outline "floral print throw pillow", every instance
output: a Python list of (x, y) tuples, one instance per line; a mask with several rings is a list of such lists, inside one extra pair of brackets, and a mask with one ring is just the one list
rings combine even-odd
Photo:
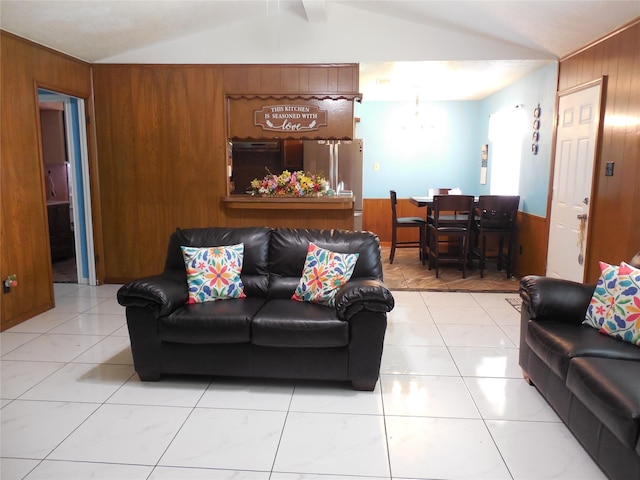
[(585, 319), (582, 323), (597, 329), (600, 329), (605, 320), (607, 314), (614, 302), (614, 295), (618, 278), (618, 273), (619, 267), (610, 265), (600, 261), (601, 274), (596, 286), (591, 300), (586, 312)]
[(632, 267), (624, 262), (620, 265), (613, 306), (609, 310), (600, 330), (601, 332), (621, 339), (625, 341), (636, 345), (640, 345), (640, 270)]
[(328, 306), (335, 307), (335, 296), (339, 288), (347, 282), (352, 276), (359, 254), (350, 254), (336, 253), (319, 247), (310, 242), (301, 278), (293, 296), (292, 300), (313, 302)]
[(186, 268), (189, 298), (187, 303), (200, 303), (225, 299), (245, 297), (243, 284), (240, 276), (242, 268), (244, 249), (244, 244), (239, 244), (228, 246), (202, 247), (204, 248), (183, 246), (181, 247)]

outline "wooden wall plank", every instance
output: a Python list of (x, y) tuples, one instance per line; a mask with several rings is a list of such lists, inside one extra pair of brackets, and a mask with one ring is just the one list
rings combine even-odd
[(260, 69), (261, 85), (271, 85), (275, 88), (280, 92), (283, 90), (283, 84), (281, 76), (281, 70), (278, 66), (270, 67), (265, 66)]
[(541, 217), (522, 212), (518, 212), (516, 238), (514, 245), (515, 270), (516, 276), (533, 275), (544, 275), (546, 271), (546, 254), (548, 241), (546, 219)]
[(363, 230), (372, 232), (378, 235), (381, 241), (390, 243), (391, 239), (391, 218), (390, 199), (368, 198), (363, 198), (363, 211), (362, 216)]
[(309, 92), (329, 92), (329, 83), (328, 72), (331, 67), (326, 68), (318, 68), (309, 70)]
[(281, 69), (281, 87), (284, 93), (294, 93), (300, 91), (300, 68), (294, 66), (290, 67)]
[(222, 80), (224, 84), (228, 90), (228, 93), (236, 93), (242, 91), (239, 86), (239, 82), (238, 78), (240, 71), (240, 69), (236, 67), (228, 66), (226, 67), (221, 67), (222, 75), (223, 76)]
[(354, 72), (352, 70), (343, 68), (338, 70), (338, 80), (337, 87), (338, 91), (345, 91), (350, 90), (355, 92), (359, 92), (359, 83), (358, 79), (359, 75), (354, 75)]
[(309, 77), (310, 74), (309, 69), (305, 68), (301, 68), (299, 71), (300, 78), (299, 80), (300, 92), (303, 93), (308, 93), (312, 91), (310, 86)]
[[(100, 154), (101, 209), (110, 213), (103, 217), (102, 225), (104, 244), (104, 264), (109, 266), (110, 271), (125, 271), (133, 266), (135, 271), (140, 270), (138, 265), (140, 242), (132, 235), (127, 234), (127, 229), (139, 224), (138, 208), (126, 208), (136, 203), (137, 182), (134, 151), (135, 144), (133, 100), (131, 73), (131, 68), (114, 66), (108, 69), (102, 69), (101, 74), (94, 77), (94, 89), (105, 93), (95, 98), (95, 110), (100, 113), (100, 119), (96, 122), (96, 129)], [(118, 99), (119, 106), (118, 110), (110, 108), (110, 99)], [(120, 135), (110, 135), (112, 129), (117, 129)], [(128, 251), (128, 256), (121, 255), (120, 251)]]
[(333, 93), (338, 91), (338, 73), (339, 69), (334, 67), (330, 67), (332, 68), (327, 69), (327, 92)]

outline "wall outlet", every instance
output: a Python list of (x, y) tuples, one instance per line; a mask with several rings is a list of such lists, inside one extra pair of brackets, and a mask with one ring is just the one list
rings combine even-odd
[(18, 285), (17, 279), (17, 275), (15, 274), (11, 274), (2, 282), (3, 288), (3, 293), (10, 293), (12, 287), (14, 287)]

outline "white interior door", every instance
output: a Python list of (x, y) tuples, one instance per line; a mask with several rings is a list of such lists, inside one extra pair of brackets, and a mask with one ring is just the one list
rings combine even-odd
[(582, 282), (584, 278), (584, 255), (586, 247), (595, 155), (600, 113), (600, 97), (601, 85), (599, 84), (564, 95), (559, 98), (559, 109), (551, 206), (549, 240), (547, 259), (547, 276)]

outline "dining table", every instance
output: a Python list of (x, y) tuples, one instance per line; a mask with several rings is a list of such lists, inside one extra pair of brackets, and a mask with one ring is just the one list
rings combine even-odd
[[(410, 203), (418, 207), (431, 207), (433, 203), (433, 196), (410, 196), (409, 199)], [(479, 203), (479, 197), (474, 195), (474, 207), (477, 207)]]

